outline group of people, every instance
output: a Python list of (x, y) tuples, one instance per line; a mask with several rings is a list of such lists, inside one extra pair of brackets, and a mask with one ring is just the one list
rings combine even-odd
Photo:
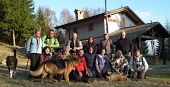
[[(126, 37), (126, 32), (122, 30), (121, 37), (116, 43), (116, 54), (114, 49), (114, 45), (111, 39), (109, 39), (109, 35), (106, 33), (102, 36), (104, 37), (100, 42), (98, 48), (94, 41), (94, 37), (90, 37), (88, 38), (88, 42), (87, 44), (83, 46), (81, 42), (78, 38), (76, 33), (72, 33), (72, 38), (69, 40), (67, 45), (63, 49), (62, 55), (63, 55), (67, 56), (62, 59), (67, 59), (72, 57), (69, 56), (76, 56), (76, 58), (79, 58), (83, 61), (71, 71), (70, 75), (70, 79), (76, 80), (80, 80), (87, 83), (93, 81), (93, 78), (97, 77), (99, 78), (108, 76), (108, 70), (110, 69), (113, 75), (119, 75), (121, 74), (125, 76), (131, 76), (133, 80), (137, 78), (142, 79), (144, 79), (145, 73), (146, 72), (148, 68), (148, 64), (145, 59), (140, 53), (140, 49), (135, 49), (134, 51), (134, 55), (132, 54), (133, 52), (133, 45), (131, 40)], [(45, 35), (42, 39), (42, 41), (40, 36), (41, 32), (40, 30), (36, 30), (35, 35), (30, 37), (27, 43), (27, 54), (30, 58), (31, 62), (30, 70), (35, 70), (38, 68), (38, 64), (40, 64), (49, 59), (56, 55), (54, 53), (54, 48), (59, 47), (59, 44), (57, 40), (54, 36), (54, 31), (50, 30), (49, 34)], [(30, 74), (28, 78), (29, 80), (32, 76)]]

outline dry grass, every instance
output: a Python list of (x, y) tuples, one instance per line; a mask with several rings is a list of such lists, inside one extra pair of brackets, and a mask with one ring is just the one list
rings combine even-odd
[(147, 87), (145, 86), (152, 87), (166, 87), (170, 86), (170, 76), (164, 76), (169, 78), (160, 78), (163, 76), (157, 76), (151, 75), (153, 76), (147, 76), (147, 79), (143, 81), (131, 81), (129, 78), (128, 80), (124, 82), (120, 82), (120, 81), (114, 83), (106, 81), (106, 80), (95, 78), (95, 81), (92, 83), (87, 84), (82, 82), (78, 82), (70, 81), (73, 83), (69, 84), (68, 84), (63, 80), (60, 82), (52, 82), (51, 80), (45, 79), (45, 83), (43, 84), (42, 84), (39, 82), (33, 82), (34, 78), (33, 80), (27, 80), (26, 78), (28, 74), (27, 71), (25, 74), (25, 70), (27, 63), (27, 58), (25, 56), (25, 48), (23, 47), (15, 47), (1, 43), (0, 44), (0, 49), (1, 47), (0, 54), (0, 60), (5, 60), (6, 57), (10, 55), (13, 55), (12, 50), (15, 49), (17, 50), (18, 65), (16, 75), (13, 79), (10, 79), (9, 76), (7, 68), (5, 65), (6, 64), (0, 64), (0, 87), (48, 87), (46, 86), (51, 87), (79, 87), (77, 86), (82, 87)]

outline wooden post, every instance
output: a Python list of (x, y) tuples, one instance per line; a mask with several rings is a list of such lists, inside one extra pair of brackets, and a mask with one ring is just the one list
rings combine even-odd
[(15, 39), (15, 32), (13, 28), (13, 46), (15, 47), (16, 46)]
[(137, 39), (137, 46), (140, 50), (141, 46), (141, 40), (139, 36)]
[(163, 65), (166, 65), (166, 59), (165, 52), (165, 48), (164, 39), (162, 39), (162, 54), (161, 55), (163, 56), (161, 56), (163, 60)]

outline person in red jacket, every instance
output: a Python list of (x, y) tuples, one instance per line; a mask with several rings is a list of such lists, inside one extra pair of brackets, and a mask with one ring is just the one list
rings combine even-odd
[(76, 71), (81, 80), (82, 81), (86, 83), (88, 83), (94, 81), (90, 78), (89, 77), (88, 69), (86, 64), (85, 57), (82, 55), (84, 55), (84, 51), (81, 49), (80, 49), (77, 56), (76, 57), (76, 58), (80, 58), (82, 62), (78, 65), (75, 67), (75, 71)]

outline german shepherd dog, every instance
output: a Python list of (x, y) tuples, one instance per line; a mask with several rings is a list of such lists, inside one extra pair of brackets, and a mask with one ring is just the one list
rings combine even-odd
[(11, 78), (16, 75), (15, 74), (15, 73), (18, 61), (16, 57), (16, 50), (14, 48), (13, 53), (14, 51), (14, 56), (7, 56), (6, 61), (6, 65), (8, 68), (10, 74), (10, 78)]
[[(53, 58), (48, 60), (47, 61), (40, 65), (40, 66), (37, 70), (33, 71), (29, 70), (29, 74), (31, 74), (33, 76), (37, 76), (42, 75), (41, 78), (41, 82), (44, 83), (44, 77), (46, 77), (49, 73), (49, 79), (53, 81), (53, 82), (57, 82), (53, 79), (53, 75), (57, 73), (57, 74), (64, 75), (64, 77), (67, 83), (70, 83), (69, 78), (69, 74), (75, 66), (77, 66), (80, 62), (81, 64), (81, 60), (78, 58), (62, 59), (58, 59), (54, 58), (53, 60)], [(60, 77), (59, 79), (61, 79)]]
[(110, 76), (106, 76), (110, 82), (122, 81), (126, 81), (127, 80), (127, 76), (117, 75), (118, 76), (112, 75)]

